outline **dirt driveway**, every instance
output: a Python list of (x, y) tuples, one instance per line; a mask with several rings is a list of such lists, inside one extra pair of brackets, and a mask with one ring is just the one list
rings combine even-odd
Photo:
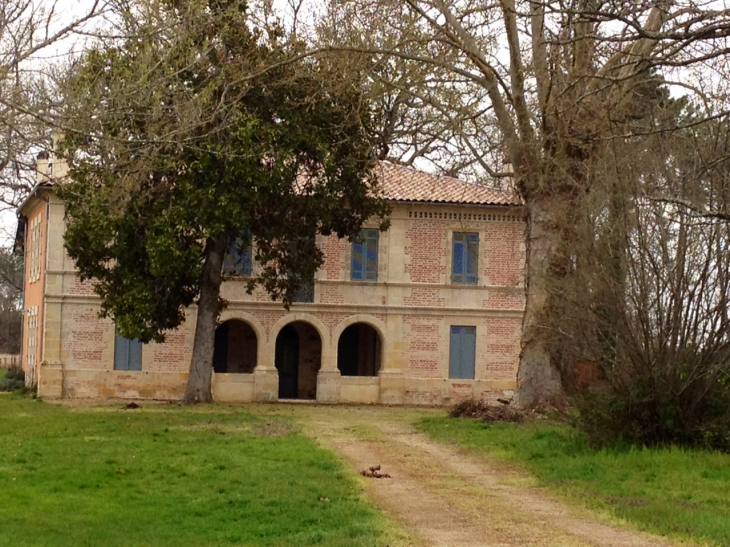
[(666, 546), (674, 544), (665, 539), (622, 529), (599, 521), (584, 511), (556, 501), (535, 485), (533, 478), (502, 463), (479, 460), (455, 447), (433, 442), (410, 425), (427, 411), (378, 407), (333, 407), (293, 405), (279, 408), (279, 412), (293, 415), (302, 422), (306, 432), (317, 439), (322, 445), (340, 453), (357, 472), (376, 465), (392, 477), (379, 479), (363, 478), (366, 495), (411, 536), (404, 545), (451, 547), (492, 546)]

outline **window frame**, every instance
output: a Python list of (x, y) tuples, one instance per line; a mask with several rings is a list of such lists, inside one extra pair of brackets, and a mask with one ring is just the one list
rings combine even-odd
[[(357, 239), (353, 240), (351, 245), (350, 264), (350, 280), (353, 281), (374, 283), (378, 281), (379, 255), (380, 248), (379, 241), (381, 232), (377, 229), (363, 229), (360, 233)], [(356, 256), (360, 257), (359, 267), (356, 269)], [(374, 251), (369, 250), (369, 243), (372, 242), (374, 247)]]
[[(450, 276), (451, 284), (462, 285), (478, 285), (479, 281), (479, 265), (480, 261), (479, 248), (480, 236), (479, 232), (460, 232), (452, 231), (451, 252), (451, 271)], [(457, 250), (457, 246), (461, 246), (462, 260), (461, 259), (462, 269), (459, 273), (456, 270), (458, 262), (456, 256)], [(469, 268), (470, 264), (472, 267), (471, 271)]]
[[(141, 372), (143, 363), (143, 350), (144, 344), (140, 341), (136, 339), (129, 339), (120, 334), (115, 325), (114, 355), (113, 370), (125, 372)], [(120, 343), (126, 346), (125, 355), (126, 353), (126, 363), (122, 363), (120, 347)], [(133, 364), (133, 355), (135, 358)]]
[[(250, 232), (245, 231), (230, 239), (227, 244), (223, 259), (222, 272), (223, 277), (229, 278), (238, 277), (251, 277), (253, 268), (253, 249), (252, 238)], [(241, 251), (235, 255), (232, 251), (235, 249)]]
[[(476, 380), (476, 359), (477, 327), (474, 325), (449, 325), (449, 364), (448, 377), (452, 380)], [(454, 341), (457, 328), (459, 332), (459, 348), (455, 347)], [(464, 347), (466, 335), (471, 335), (471, 343), (469, 347)], [(464, 356), (468, 356), (471, 362), (470, 366), (465, 366)], [(454, 359), (458, 352), (458, 360)], [(467, 370), (466, 374), (463, 372)]]

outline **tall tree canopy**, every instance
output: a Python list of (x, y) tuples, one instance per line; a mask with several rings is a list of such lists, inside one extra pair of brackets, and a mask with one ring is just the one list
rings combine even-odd
[(245, 232), (253, 238), (257, 265), (248, 289), (260, 284), (274, 297), (290, 304), (303, 279), (311, 278), (324, 257), (313, 241), (316, 233), (347, 238), (358, 234), (365, 219), (387, 215), (387, 204), (377, 196), (377, 182), (371, 171), (375, 161), (366, 132), (369, 114), (362, 97), (359, 76), (331, 60), (327, 62), (308, 57), (302, 45), (275, 24), (257, 25), (248, 4), (241, 0), (140, 0), (118, 4), (119, 33), (124, 39), (102, 45), (86, 53), (65, 85), (64, 136), (58, 151), (70, 161), (70, 181), (60, 188), (69, 216), (65, 244), (83, 279), (94, 279), (94, 287), (102, 299), (102, 313), (113, 317), (124, 336), (159, 341), (185, 319), (185, 307), (197, 302), (197, 322), (186, 402), (211, 401), (210, 381), (215, 327), (221, 304), (219, 297), (223, 256), (227, 245)]

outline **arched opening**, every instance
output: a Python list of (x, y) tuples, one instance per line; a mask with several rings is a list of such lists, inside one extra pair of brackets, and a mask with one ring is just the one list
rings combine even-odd
[(257, 337), (252, 327), (244, 321), (234, 319), (225, 322), (218, 326), (215, 335), (215, 344), (213, 362), (213, 368), (216, 373), (253, 373), (257, 360)]
[(316, 399), (317, 375), (321, 365), (321, 352), (322, 346), (320, 337), (316, 329), (310, 324), (300, 321), (296, 321), (285, 326), (279, 333), (276, 340), (275, 357), (275, 363), (279, 376), (279, 399)]
[(381, 360), (381, 341), (378, 332), (371, 326), (365, 323), (355, 323), (344, 330), (339, 338), (337, 363), (340, 373), (344, 376), (376, 376), (380, 368)]

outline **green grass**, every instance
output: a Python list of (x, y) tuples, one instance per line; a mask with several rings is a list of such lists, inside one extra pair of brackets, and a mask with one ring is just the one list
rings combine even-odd
[(0, 369), (0, 380), (1, 380), (6, 376), (7, 372), (7, 370), (5, 369)]
[(277, 416), (254, 415), (242, 408), (220, 407), (181, 408), (174, 406), (145, 406), (140, 410), (121, 410), (121, 406), (69, 409), (13, 395), (1, 395), (0, 406), (0, 546), (164, 546), (251, 545), (274, 546), (383, 546), (392, 530), (379, 512), (362, 500), (357, 480), (345, 471), (341, 461), (299, 433), (295, 424)]
[(438, 441), (453, 442), (482, 454), (488, 453), (501, 459), (519, 463), (535, 475), (541, 484), (557, 490), (564, 496), (598, 510), (607, 510), (615, 516), (630, 521), (642, 529), (666, 535), (720, 545), (730, 545), (730, 455), (706, 451), (691, 451), (673, 448), (661, 449), (591, 450), (579, 435), (566, 426), (546, 423), (512, 424), (485, 424), (473, 420), (437, 417), (426, 417), (419, 422), (419, 428)]

